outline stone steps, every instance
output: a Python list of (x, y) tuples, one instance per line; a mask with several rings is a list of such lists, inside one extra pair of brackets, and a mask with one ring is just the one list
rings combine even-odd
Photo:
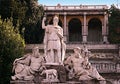
[(41, 83), (35, 83), (32, 81), (22, 81), (18, 80), (20, 81), (16, 80), (18, 81), (10, 81), (10, 84), (108, 84), (104, 81), (101, 81), (101, 82), (93, 80), (89, 81), (91, 80), (87, 81), (89, 80), (83, 81), (67, 81), (64, 83), (57, 82), (59, 83), (51, 82), (45, 82), (41, 81)]
[[(114, 44), (86, 44), (86, 47), (89, 49), (97, 50), (95, 49), (102, 50), (114, 50), (118, 49), (118, 45)], [(25, 50), (26, 49), (31, 49), (37, 46), (38, 47), (40, 48), (38, 49), (44, 49), (44, 44), (26, 44)], [(83, 44), (65, 44), (67, 45), (67, 49), (71, 50), (72, 49), (75, 47), (79, 47), (78, 46), (82, 48), (83, 46)]]

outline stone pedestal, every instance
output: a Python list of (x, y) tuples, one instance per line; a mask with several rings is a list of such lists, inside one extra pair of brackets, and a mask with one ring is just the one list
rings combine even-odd
[(10, 84), (36, 84), (32, 81), (27, 81), (18, 80), (14, 81), (10, 81)]
[(83, 42), (81, 43), (87, 43), (87, 35), (83, 35)]
[(103, 37), (103, 42), (104, 44), (108, 44), (109, 43), (108, 40), (107, 36), (105, 34)]
[(42, 83), (35, 83), (32, 81), (10, 81), (10, 84), (109, 84), (105, 82), (107, 81), (103, 81), (89, 80), (85, 80), (83, 81), (67, 81), (63, 83), (59, 82), (50, 82), (46, 81), (48, 82), (42, 81), (40, 82)]
[(82, 81), (68, 81), (67, 84), (106, 84), (106, 81), (102, 81), (90, 80), (84, 80)]

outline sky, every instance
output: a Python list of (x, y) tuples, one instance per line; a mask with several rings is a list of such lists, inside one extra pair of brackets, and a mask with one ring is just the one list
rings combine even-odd
[(39, 4), (50, 6), (56, 6), (58, 3), (62, 5), (109, 5), (107, 6), (113, 5), (111, 4), (117, 5), (118, 2), (120, 7), (120, 0), (38, 0)]

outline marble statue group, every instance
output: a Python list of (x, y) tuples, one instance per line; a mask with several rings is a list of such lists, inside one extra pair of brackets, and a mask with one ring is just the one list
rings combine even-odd
[(16, 74), (13, 76), (11, 76), (12, 80), (32, 80), (35, 78), (35, 74), (38, 73), (40, 77), (41, 76), (45, 75), (45, 77), (43, 80), (43, 81), (47, 81), (58, 82), (60, 77), (59, 76), (59, 71), (54, 68), (46, 67), (53, 65), (51, 66), (57, 65), (58, 67), (61, 65), (65, 68), (67, 75), (66, 73), (66, 78), (68, 78), (68, 80), (74, 79), (81, 80), (90, 80), (94, 79), (99, 80), (105, 80), (98, 72), (96, 68), (92, 66), (90, 62), (89, 63), (89, 59), (91, 56), (91, 52), (84, 46), (83, 48), (77, 47), (73, 48), (74, 53), (67, 57), (66, 56), (65, 54), (66, 50), (66, 44), (64, 43), (63, 36), (63, 30), (58, 24), (59, 18), (55, 15), (53, 19), (53, 24), (51, 25), (45, 25), (46, 17), (43, 18), (42, 23), (42, 28), (45, 29), (44, 44), (44, 55), (41, 55), (38, 47), (34, 47), (32, 50), (32, 54), (27, 54), (20, 58), (16, 59), (15, 60), (13, 64), (13, 72)]

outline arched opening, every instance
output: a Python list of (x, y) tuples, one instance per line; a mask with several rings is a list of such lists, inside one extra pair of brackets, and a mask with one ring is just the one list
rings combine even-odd
[(82, 40), (82, 28), (81, 21), (79, 19), (75, 18), (74, 18), (70, 20), (69, 23), (68, 27), (69, 29), (69, 42), (81, 42)]
[[(59, 19), (58, 25), (61, 27), (62, 27), (62, 21)], [(49, 23), (49, 24), (53, 24), (53, 19), (51, 19)]]
[(88, 42), (94, 42), (98, 43), (102, 41), (102, 24), (100, 20), (96, 18), (94, 18), (90, 20), (88, 24)]

